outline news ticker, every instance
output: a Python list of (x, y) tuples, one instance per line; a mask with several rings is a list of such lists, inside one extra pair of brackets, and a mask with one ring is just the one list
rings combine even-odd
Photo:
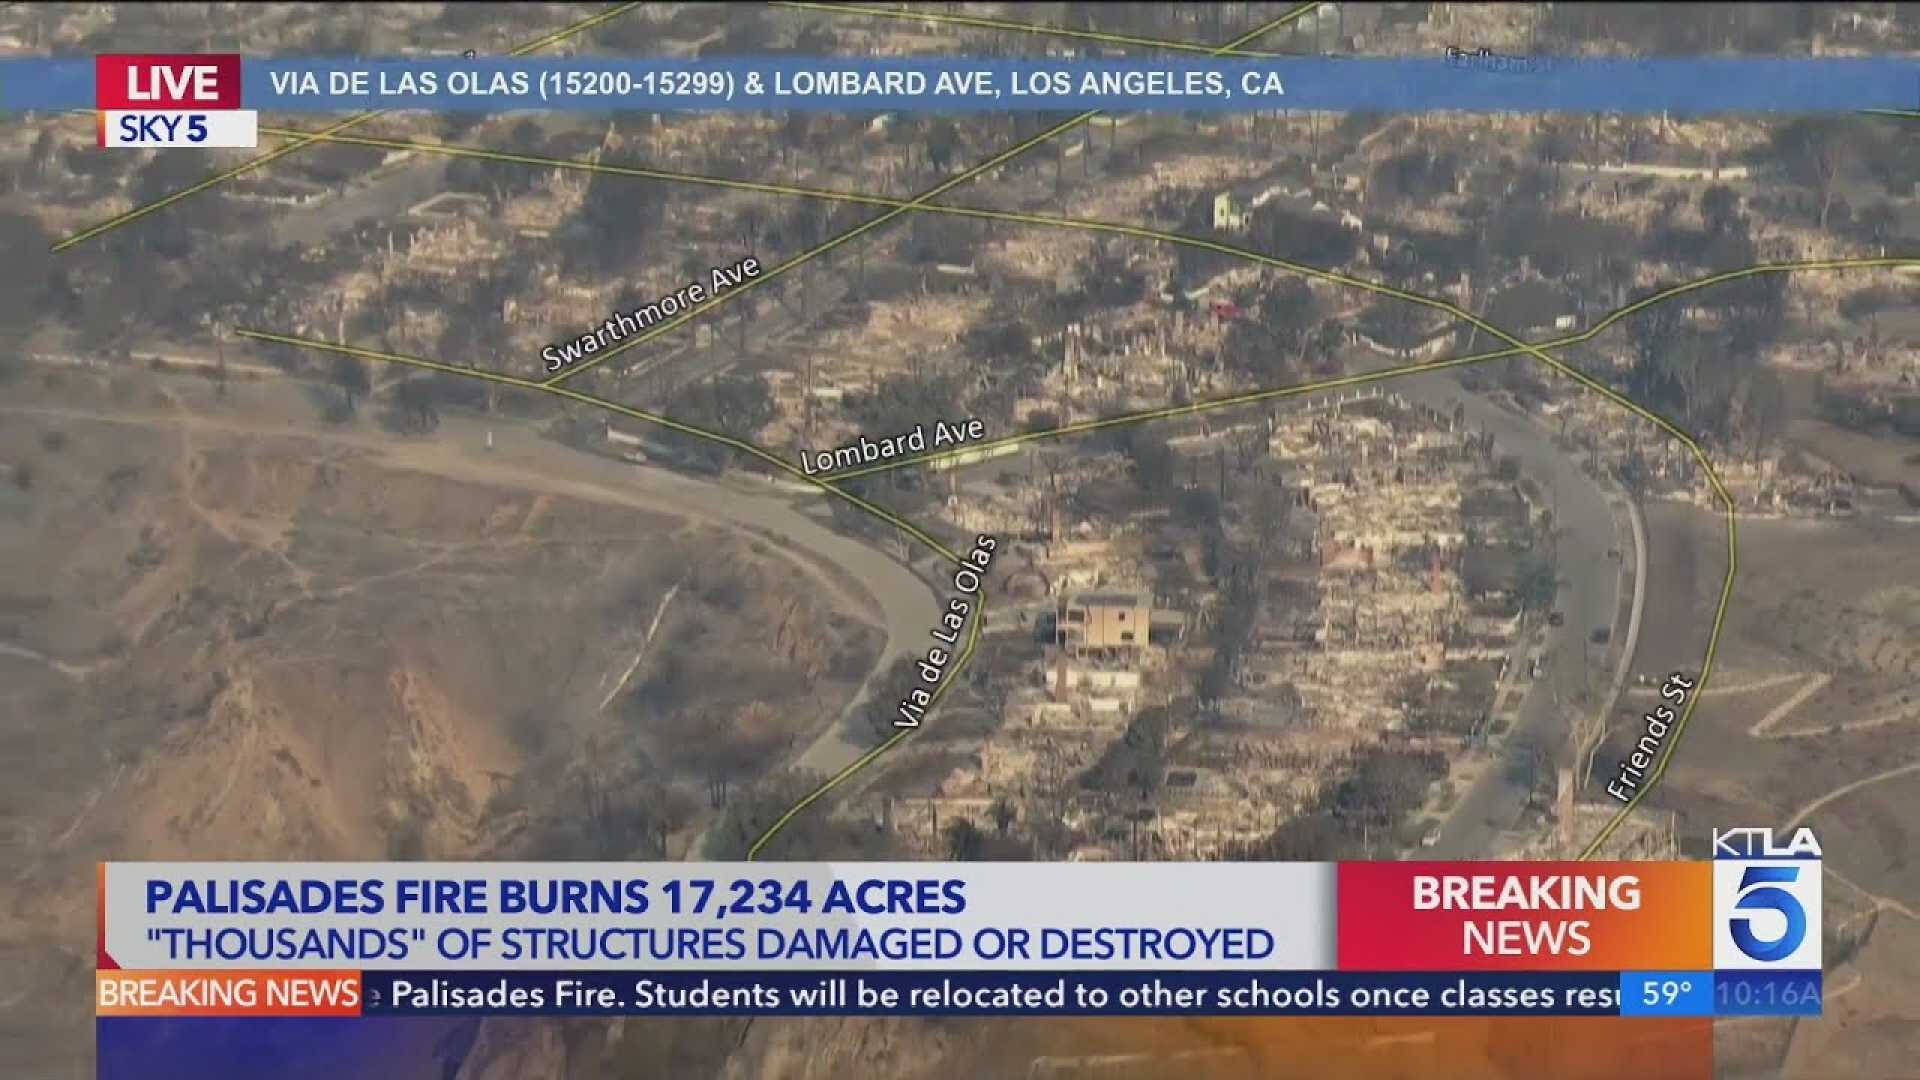
[(391, 109), (491, 111), (736, 110), (959, 112), (1020, 110), (1215, 111), (1278, 109), (1401, 111), (1812, 112), (1913, 108), (1920, 62), (1901, 57), (1742, 57), (1626, 58), (1515, 56), (1452, 48), (1428, 57), (1184, 58), (1160, 61), (1103, 58), (991, 59), (964, 57), (718, 57), (694, 61), (603, 57), (244, 58), (237, 54), (101, 54), (92, 60), (0, 57), (0, 108), (15, 110), (95, 108), (101, 115), (100, 145), (130, 147), (252, 146), (257, 138), (257, 110), (333, 112)]
[(1821, 1004), (1819, 857), (1767, 844), (1705, 862), (1589, 863), (663, 863), (112, 863), (100, 865), (96, 1009), (99, 1016), (886, 1014), (953, 1015), (1813, 1015)]
[(680, 972), (371, 971), (361, 972), (96, 972), (97, 1017), (619, 1016), (1190, 1016), (1703, 1017), (1819, 1015), (1823, 985), (1820, 971), (1648, 972), (1498, 972), (1058, 971)]

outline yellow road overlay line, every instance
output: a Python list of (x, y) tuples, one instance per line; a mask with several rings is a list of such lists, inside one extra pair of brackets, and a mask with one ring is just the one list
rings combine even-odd
[[(1545, 352), (1589, 341), (1618, 321), (1660, 302), (1705, 287), (1758, 274), (1813, 270), (1916, 265), (1916, 258), (1842, 259), (1760, 264), (1716, 274), (1661, 291), (1607, 315), (1581, 333), (1539, 343), (1527, 343), (1446, 301), (1208, 240), (1116, 223), (932, 205), (928, 201), (1095, 115), (1091, 110), (954, 178), (928, 193), (906, 201), (875, 196), (631, 167), (611, 166), (456, 146), (343, 137), (333, 141), (358, 142), (564, 168), (573, 168), (795, 196), (812, 197), (892, 207), (888, 213), (774, 268), (766, 277), (784, 272), (908, 211), (936, 212), (1113, 233), (1201, 248), (1443, 311), (1511, 345), (1507, 348), (1439, 361), (1242, 394), (1207, 402), (1085, 422), (993, 440), (968, 449), (973, 451), (1326, 390), (1525, 354), (1655, 425), (1684, 444), (1702, 468), (1725, 513), (1729, 560), (1700, 672), (1698, 690), (1685, 707), (1660, 761), (1631, 801), (1624, 804), (1578, 858), (1590, 859), (1662, 778), (1712, 671), (1737, 569), (1737, 537), (1734, 502), (1704, 450), (1683, 429)], [(828, 481), (848, 479), (946, 457), (940, 452), (819, 478), (808, 476), (770, 453), (748, 443), (594, 397), (566, 392), (565, 396), (734, 446), (851, 500), (893, 524), (914, 531), (901, 520), (833, 487)], [(710, 303), (585, 365), (543, 383), (395, 355), (356, 350), (351, 353), (552, 391), (554, 384), (703, 313), (714, 304)], [(835, 776), (785, 814), (749, 851), (752, 858), (792, 817), (911, 733), (904, 730)], [(1211, 53), (1229, 56), (1236, 46), (1313, 9), (1318, 4), (1307, 4)], [(910, 13), (787, 2), (778, 6), (918, 18)], [(314, 347), (344, 349), (351, 347), (244, 330), (241, 335)], [(291, 129), (262, 129), (275, 136), (328, 141), (335, 132), (306, 133)], [(939, 690), (942, 695), (970, 658), (980, 625), (977, 621), (967, 650)], [(1180, 44), (1142, 39), (1120, 43), (1182, 48)], [(996, 28), (1048, 33), (1054, 31), (1010, 23)]]
[[(881, 8), (864, 5), (819, 3), (802, 0), (769, 0), (769, 6), (839, 15), (850, 15), (998, 30), (1042, 36), (1086, 40), (1109, 44), (1142, 47), (1238, 58), (1281, 58), (1292, 54), (1233, 48), (1220, 50), (1205, 45), (1182, 41), (1027, 23), (1012, 20), (912, 9)], [(1282, 16), (1283, 21), (1268, 29), (1294, 21), (1320, 5), (1317, 1), (1302, 5)]]
[[(1099, 110), (1087, 110), (952, 177), (916, 197), (867, 222), (796, 255), (678, 317), (672, 318), (603, 352), (588, 361), (554, 375), (545, 382), (550, 385), (561, 383), (712, 311), (761, 286), (853, 240), (1006, 163), (1099, 115)], [(1215, 54), (1238, 47), (1297, 17), (1315, 5), (1304, 5), (1258, 26), (1215, 50)]]
[[(53, 244), (50, 251), (59, 253), (247, 173), (267, 165), (315, 143), (392, 111), (388, 109), (360, 113), (333, 124), (303, 141), (279, 147), (175, 192), (86, 228)], [(508, 55), (514, 57), (522, 56), (575, 36), (640, 6), (639, 0), (634, 0), (575, 23), (515, 48)]]

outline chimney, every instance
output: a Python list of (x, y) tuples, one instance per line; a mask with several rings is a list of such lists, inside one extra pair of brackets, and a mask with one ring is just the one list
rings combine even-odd
[(1562, 767), (1557, 770), (1557, 786), (1556, 812), (1558, 819), (1558, 840), (1563, 853), (1569, 852), (1573, 849), (1575, 816), (1573, 773), (1571, 768)]

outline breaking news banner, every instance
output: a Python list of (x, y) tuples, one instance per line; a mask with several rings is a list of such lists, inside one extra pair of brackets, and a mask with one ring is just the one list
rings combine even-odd
[(1027, 864), (825, 863), (103, 863), (99, 869), (96, 1015), (101, 1018), (500, 1016), (1681, 1016), (1818, 1014), (1821, 993), (1818, 848), (1809, 832), (1778, 848), (1766, 830), (1730, 830), (1715, 862)]
[(242, 60), (238, 54), (100, 54), (95, 61), (94, 100), (98, 146), (116, 148), (250, 148), (258, 145), (257, 111), (242, 109)]

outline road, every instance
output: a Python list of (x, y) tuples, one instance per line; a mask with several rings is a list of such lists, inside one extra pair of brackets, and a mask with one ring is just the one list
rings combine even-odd
[[(1635, 560), (1633, 575), (1634, 590), (1619, 662), (1598, 715), (1609, 720), (1619, 699), (1626, 689), (1627, 681), (1633, 670), (1646, 599), (1645, 583), (1648, 579), (1649, 544), (1643, 513), (1638, 504), (1629, 499), (1626, 504), (1632, 536), (1632, 549)], [(1583, 776), (1591, 770), (1591, 761), (1606, 733), (1603, 729), (1598, 740), (1585, 749)]]
[(444, 190), (444, 178), (449, 159), (435, 155), (417, 154), (393, 165), (309, 205), (277, 209), (272, 218), (274, 245), (309, 247), (327, 242), (334, 234), (350, 229), (359, 221), (370, 220), (386, 223), (400, 222), (408, 208)]
[[(698, 331), (693, 327), (660, 342), (661, 351), (645, 353), (620, 369), (621, 400), (645, 407), (658, 407), (695, 382), (726, 372), (753, 354), (790, 356), (809, 347), (803, 336), (850, 293), (853, 267), (843, 264), (831, 265), (824, 261), (805, 278), (797, 278), (721, 310), (708, 325), (712, 333), (704, 346), (694, 344)], [(736, 319), (750, 320), (746, 348), (740, 348)], [(790, 295), (780, 297), (781, 288), (792, 290)], [(804, 316), (799, 294), (805, 292)]]
[(1538, 484), (1553, 510), (1562, 587), (1557, 608), (1565, 614), (1565, 624), (1548, 632), (1546, 670), (1526, 691), (1515, 727), (1504, 737), (1499, 760), (1462, 794), (1426, 856), (1443, 860), (1490, 857), (1501, 833), (1518, 827), (1532, 791), (1531, 750), (1536, 747), (1557, 750), (1566, 740), (1568, 726), (1560, 704), (1602, 679), (1597, 656), (1589, 663), (1587, 637), (1595, 627), (1612, 626), (1619, 604), (1619, 566), (1607, 553), (1623, 545), (1601, 483), (1583, 471), (1580, 458), (1556, 446), (1550, 433), (1530, 419), (1462, 388), (1452, 372), (1436, 372), (1397, 379), (1389, 390), (1447, 413), (1461, 404), (1468, 427), (1493, 433), (1497, 452), (1518, 457), (1523, 474)]

